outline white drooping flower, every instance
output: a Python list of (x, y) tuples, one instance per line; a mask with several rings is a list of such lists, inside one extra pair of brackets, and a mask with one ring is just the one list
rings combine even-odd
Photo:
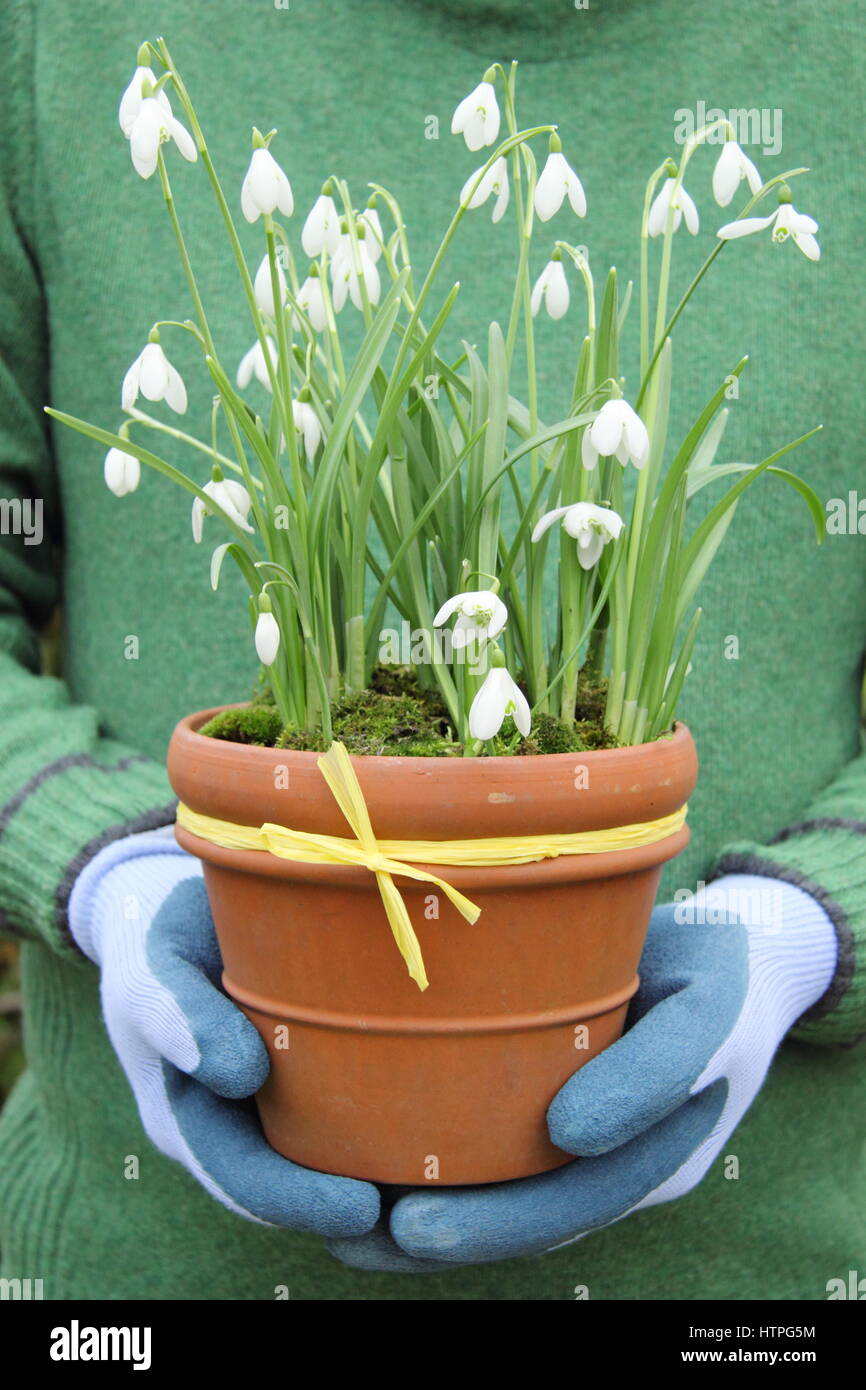
[(712, 179), (713, 196), (719, 206), (726, 207), (732, 200), (742, 180), (746, 179), (753, 195), (758, 193), (762, 185), (761, 177), (755, 165), (741, 148), (736, 140), (726, 140), (715, 166)]
[(615, 456), (624, 467), (631, 461), (638, 470), (643, 467), (649, 457), (649, 437), (645, 424), (625, 400), (618, 399), (605, 402), (592, 424), (584, 432), (582, 442), (582, 463), (589, 471), (595, 468), (599, 456)]
[(220, 478), (211, 480), (204, 486), (203, 491), (211, 501), (207, 506), (199, 496), (193, 500), (191, 520), (194, 541), (199, 544), (202, 539), (204, 518), (206, 514), (213, 514), (215, 510), (220, 510), (237, 526), (250, 533), (254, 532), (247, 519), (251, 506), (251, 500), (245, 487), (237, 481)]
[(589, 570), (596, 564), (608, 542), (618, 539), (625, 525), (622, 517), (614, 510), (586, 502), (581, 502), (557, 508), (547, 513), (539, 521), (532, 532), (532, 541), (536, 542), (555, 522), (561, 519), (564, 530), (576, 540), (579, 563), (583, 569)]
[(527, 738), (531, 728), (531, 714), (527, 700), (504, 666), (494, 666), (487, 675), (472, 703), (469, 715), (469, 731), (472, 738), (483, 741), (495, 737), (507, 716), (511, 716), (517, 728)]
[[(254, 280), (254, 293), (257, 305), (262, 312), (272, 318), (276, 318), (276, 308), (274, 302), (270, 260), (267, 253), (261, 261)], [(287, 286), (284, 273), (278, 259), (275, 264), (278, 287), (281, 305), (285, 303), (287, 296)]]
[(150, 402), (164, 400), (176, 413), (185, 413), (187, 406), (187, 393), (181, 376), (168, 360), (160, 344), (156, 342), (148, 342), (144, 349), (130, 366), (123, 380), (121, 397), (123, 409), (128, 410), (134, 405), (140, 392)]
[[(249, 385), (254, 375), (259, 382), (269, 390), (272, 390), (271, 380), (261, 343), (258, 339), (244, 355), (237, 369), (236, 380), (238, 387), (243, 390)], [(275, 370), (278, 362), (278, 354), (276, 346), (270, 337), (266, 337), (268, 353)]]
[(546, 222), (558, 211), (567, 195), (572, 211), (579, 217), (584, 217), (587, 209), (585, 194), (580, 180), (560, 150), (551, 150), (535, 188), (534, 203), (535, 210), (541, 221)]
[(107, 487), (119, 498), (135, 491), (140, 483), (140, 464), (137, 458), (114, 446), (107, 452), (104, 464), (104, 477)]
[(267, 667), (274, 663), (280, 644), (280, 630), (276, 619), (271, 609), (259, 611), (255, 631), (255, 646), (258, 657), (261, 663)]
[(304, 252), (311, 260), (316, 258), (325, 250), (331, 257), (336, 252), (340, 238), (340, 219), (332, 198), (326, 194), (320, 194), (307, 217), (303, 227), (301, 239)]
[(344, 306), (348, 295), (357, 309), (362, 310), (364, 306), (364, 297), (361, 286), (362, 279), (369, 304), (377, 305), (381, 295), (381, 283), (378, 269), (366, 247), (366, 239), (358, 241), (357, 248), (353, 247), (351, 237), (347, 234), (342, 237), (331, 265), (332, 279), (332, 300), (335, 312), (340, 312)]
[(797, 212), (791, 202), (781, 202), (774, 213), (766, 217), (748, 218), (736, 220), (720, 228), (716, 236), (723, 240), (739, 238), (772, 226), (772, 240), (777, 243), (785, 241), (790, 236), (806, 257), (814, 262), (820, 259), (821, 251), (814, 234), (818, 229), (818, 223), (808, 215)]
[[(309, 276), (300, 288), (297, 297), (297, 302), (300, 308), (308, 317), (314, 330), (323, 331), (327, 325), (327, 315), (323, 291), (320, 278), (316, 276)], [(293, 317), (293, 328), (298, 328), (300, 324), (297, 313)]]
[(668, 177), (651, 205), (646, 228), (650, 237), (655, 237), (664, 233), (667, 223), (668, 212), (674, 198), (672, 231), (676, 231), (684, 217), (687, 229), (694, 236), (699, 230), (699, 216), (695, 203), (682, 185), (674, 195), (675, 178)]
[(142, 178), (150, 178), (157, 168), (159, 149), (162, 143), (174, 140), (183, 157), (191, 163), (197, 160), (198, 152), (193, 138), (183, 125), (173, 116), (169, 99), (163, 87), (156, 88), (156, 79), (150, 67), (139, 65), (122, 96), (118, 116), (120, 126), (129, 142), (133, 165)]
[(482, 590), (461, 593), (451, 597), (441, 606), (433, 621), (434, 628), (441, 626), (456, 612), (458, 616), (452, 632), (452, 645), (455, 650), (465, 648), (470, 642), (493, 639), (501, 633), (508, 619), (508, 611), (501, 599), (491, 591)]
[(147, 83), (168, 116), (171, 116), (170, 102), (164, 88), (157, 89), (157, 78), (149, 66), (139, 64), (121, 98), (118, 114), (119, 125), (124, 135), (129, 138), (136, 118), (139, 114), (144, 97), (143, 86)]
[[(478, 181), (480, 170), (476, 170), (465, 183), (461, 191), (460, 204), (470, 209), (475, 209), (483, 205), (493, 193), (496, 199), (491, 220), (496, 223), (502, 218), (508, 205), (510, 193), (507, 159), (501, 155)], [(477, 181), (478, 185), (473, 194), (472, 189)]]
[(272, 215), (277, 209), (286, 216), (291, 216), (294, 209), (294, 200), (289, 179), (268, 149), (262, 146), (254, 150), (242, 185), (241, 196), (241, 206), (244, 217), (250, 224), (263, 215)]
[(562, 260), (552, 259), (535, 282), (531, 297), (531, 314), (536, 317), (543, 301), (548, 314), (552, 319), (557, 320), (563, 317), (569, 307), (569, 291)]
[(293, 419), (296, 431), (303, 440), (304, 448), (307, 458), (312, 460), (322, 439), (322, 428), (318, 417), (312, 405), (308, 402), (295, 399), (292, 403), (292, 409)]
[(494, 87), (490, 82), (484, 80), (458, 104), (453, 115), (451, 127), (452, 134), (463, 134), (467, 147), (473, 152), (495, 143), (499, 132), (501, 117)]
[(384, 243), (384, 235), (379, 216), (377, 210), (373, 207), (367, 207), (361, 215), (360, 222), (364, 226), (366, 233), (363, 241), (367, 247), (370, 257), (376, 263), (382, 254)]

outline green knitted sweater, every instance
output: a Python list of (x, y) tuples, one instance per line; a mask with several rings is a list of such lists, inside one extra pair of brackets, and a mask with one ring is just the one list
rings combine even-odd
[[(731, 412), (724, 457), (755, 460), (822, 419), (827, 429), (796, 460), (823, 498), (848, 498), (862, 466), (862, 169), (848, 116), (864, 108), (861, 0), (730, 0), (721, 8), (668, 0), (446, 0), (291, 0), (138, 3), (5, 0), (0, 41), (0, 497), (44, 500), (44, 543), (4, 534), (0, 570), (0, 927), (23, 944), (28, 1066), (0, 1121), (0, 1231), (4, 1277), (43, 1278), (46, 1298), (272, 1299), (277, 1285), (299, 1299), (568, 1299), (584, 1284), (592, 1299), (824, 1299), (828, 1279), (866, 1268), (863, 1107), (866, 1017), (866, 758), (861, 754), (858, 695), (866, 633), (866, 545), (855, 529), (815, 548), (800, 500), (768, 476), (742, 503), (703, 596), (705, 618), (681, 712), (694, 732), (702, 762), (689, 850), (665, 872), (664, 897), (724, 867), (780, 875), (812, 891), (834, 920), (841, 952), (833, 986), (781, 1048), (764, 1088), (730, 1143), (741, 1177), (727, 1181), (721, 1158), (694, 1192), (548, 1256), (414, 1278), (351, 1271), (330, 1257), (318, 1240), (247, 1224), (220, 1207), (181, 1169), (150, 1147), (100, 1017), (97, 973), (68, 938), (67, 895), (83, 863), (111, 838), (173, 818), (163, 759), (172, 724), (187, 711), (247, 697), (253, 658), (239, 588), (209, 593), (206, 549), (191, 544), (188, 510), (174, 490), (151, 474), (121, 503), (103, 486), (101, 452), (73, 433), (45, 428), (44, 402), (111, 426), (119, 421), (119, 383), (155, 318), (186, 318), (190, 308), (157, 187), (135, 177), (115, 113), (140, 41), (164, 32), (194, 94), (225, 187), (240, 189), (252, 125), (282, 128), (280, 151), (302, 217), (329, 170), (397, 190), (420, 259), (430, 253), (475, 159), (447, 133), (452, 109), (494, 59), (520, 58), (524, 123), (555, 121), (590, 198), (585, 231), (596, 266), (636, 274), (639, 204), (646, 176), (673, 144), (681, 107), (764, 108), (782, 138), (748, 146), (765, 176), (809, 164), (794, 201), (821, 220), (822, 262), (758, 236), (726, 248), (684, 322), (674, 368), (680, 424), (746, 350), (753, 359)], [(174, 187), (225, 360), (237, 361), (250, 344), (243, 308), (220, 237), (201, 168), (178, 164)], [(455, 258), (463, 285), (452, 334), (475, 339), (503, 313), (501, 261), (511, 248), (483, 211), (470, 217)], [(538, 323), (544, 391), (563, 399), (580, 336), (578, 314)], [(681, 286), (698, 265), (722, 219), (709, 196), (710, 155), (694, 159), (688, 184), (704, 215), (703, 247), (678, 234)], [(170, 353), (191, 386), (190, 429), (207, 435), (210, 394), (179, 333)], [(38, 633), (62, 601), (64, 680), (40, 676)], [(254, 229), (243, 228), (251, 263), (261, 254)], [(127, 1155), (140, 1156), (139, 1180), (124, 1179)]]

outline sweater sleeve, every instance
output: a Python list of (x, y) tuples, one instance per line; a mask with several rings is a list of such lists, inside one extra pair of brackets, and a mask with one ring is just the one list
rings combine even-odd
[(790, 1033), (795, 1039), (819, 1045), (852, 1045), (866, 1035), (866, 751), (849, 763), (834, 781), (811, 803), (802, 819), (784, 830), (765, 846), (742, 841), (729, 846), (713, 868), (713, 877), (731, 873), (747, 873), (775, 877), (808, 892), (823, 908), (833, 924), (838, 944), (836, 972), (825, 994), (800, 1019)]
[(97, 710), (73, 703), (62, 681), (41, 674), (40, 635), (60, 601), (61, 521), (57, 486), (42, 407), (48, 398), (49, 331), (33, 232), (32, 188), (35, 151), (32, 45), (33, 8), (23, 0), (6, 0), (0, 19), (0, 44), (7, 70), (0, 91), (0, 932), (44, 941), (59, 951), (78, 955), (65, 924), (68, 893), (83, 864), (105, 844), (128, 833), (173, 820), (171, 792), (162, 765), (101, 734)]

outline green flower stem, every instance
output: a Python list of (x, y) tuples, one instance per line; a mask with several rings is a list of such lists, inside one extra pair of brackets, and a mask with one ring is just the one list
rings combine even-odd
[(684, 144), (682, 156), (674, 178), (674, 182), (667, 214), (662, 253), (662, 262), (659, 277), (654, 352), (658, 351), (663, 340), (672, 254), (673, 226), (676, 199), (683, 182), (686, 169), (694, 151), (705, 139), (710, 132), (723, 125), (732, 134), (731, 126), (726, 117), (709, 123), (687, 138)]
[[(204, 454), (223, 469), (242, 475), (244, 471), (237, 461), (222, 453), (213, 446), (169, 424), (147, 414), (136, 407), (129, 407), (126, 412), (131, 421), (164, 434)], [(250, 475), (254, 487), (260, 491), (264, 488), (260, 478)]]
[(540, 135), (551, 133), (555, 128), (549, 124), (528, 129), (508, 138), (497, 147), (478, 171), (478, 176), (467, 196), (467, 204), (459, 204), (432, 260), (417, 298), (416, 304), (398, 351), (392, 375), (396, 376), (402, 367), (420, 317), (421, 312), (459, 225), (468, 210), (468, 202), (484, 175), (498, 158), (510, 153), (513, 148)]
[[(671, 335), (675, 325), (694, 292), (721, 251), (729, 243), (721, 239), (708, 256), (688, 287), (664, 328), (662, 337), (642, 375), (635, 409), (639, 411), (649, 383), (649, 376), (655, 365), (656, 360), (666, 341)], [(759, 204), (774, 187), (809, 171), (802, 167), (785, 172), (768, 181), (750, 200), (734, 220), (743, 220)]]
[(267, 252), (269, 263), (272, 295), (276, 312), (275, 321), (279, 359), (280, 395), (285, 443), (289, 456), (293, 481), (293, 492), (292, 501), (298, 512), (300, 533), (306, 544), (306, 492), (300, 464), (298, 443), (292, 408), (292, 392), (290, 375), (291, 357), (286, 332), (286, 322), (280, 295), (273, 218), (268, 214), (264, 218)]
[(649, 319), (650, 315), (649, 292), (649, 267), (648, 252), (649, 244), (648, 221), (650, 208), (659, 182), (666, 171), (666, 165), (662, 164), (653, 172), (646, 186), (640, 232), (640, 364), (641, 382), (646, 381), (649, 361)]

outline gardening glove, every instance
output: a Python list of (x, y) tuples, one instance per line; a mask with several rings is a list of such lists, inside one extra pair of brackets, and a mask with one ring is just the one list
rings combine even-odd
[(70, 897), (69, 918), (72, 935), (82, 951), (100, 968), (101, 999), (107, 1031), (134, 1094), (145, 1131), (158, 1150), (181, 1163), (210, 1194), (231, 1211), (251, 1221), (331, 1236), (354, 1236), (373, 1228), (379, 1215), (379, 1193), (373, 1184), (307, 1170), (278, 1155), (265, 1141), (253, 1106), (240, 1100), (253, 1095), (267, 1077), (270, 1061), (256, 1029), (220, 989), (221, 961), (199, 862), (179, 848), (170, 829), (122, 838), (101, 850), (80, 874)]
[(552, 1142), (579, 1160), (552, 1172), (518, 1181), (468, 1188), (410, 1190), (394, 1202), (388, 1221), (363, 1238), (333, 1241), (329, 1247), (343, 1262), (363, 1268), (411, 1272), (433, 1271), (550, 1251), (645, 1208), (681, 1197), (700, 1182), (760, 1089), (778, 1045), (798, 1017), (824, 994), (835, 972), (837, 948), (834, 926), (818, 902), (803, 890), (773, 878), (729, 874), (686, 902), (655, 909), (640, 966), (640, 983), (623, 1037), (580, 1069), (554, 1097), (546, 1116)]

